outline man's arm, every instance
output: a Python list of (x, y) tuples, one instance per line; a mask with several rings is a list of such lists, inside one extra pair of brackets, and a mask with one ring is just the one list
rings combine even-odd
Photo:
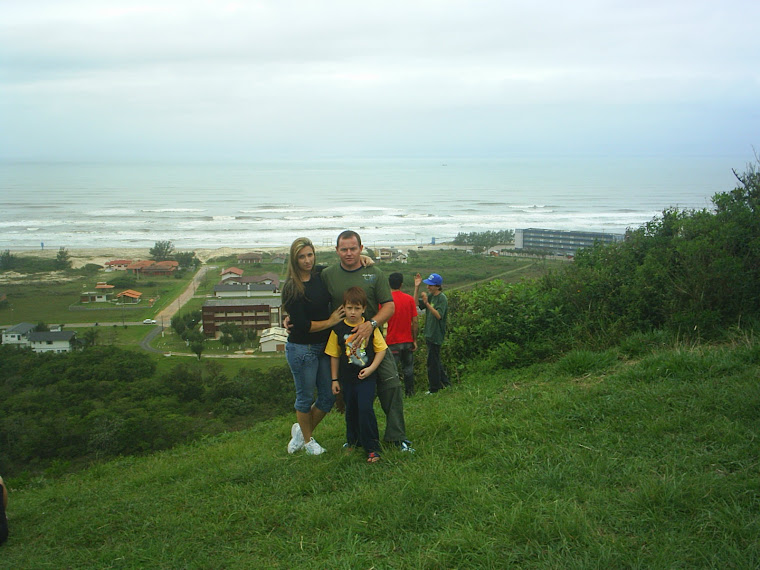
[(414, 346), (413, 351), (416, 351), (418, 347), (417, 344), (417, 338), (419, 330), (419, 316), (416, 314), (417, 308), (415, 303), (413, 310), (414, 310), (414, 315), (412, 319), (411, 326), (412, 337)]
[[(377, 323), (377, 327), (378, 329), (389, 320), (395, 311), (395, 305), (393, 301), (388, 301), (390, 302), (383, 303), (380, 309), (373, 318)], [(362, 324), (356, 326), (353, 330), (356, 334), (355, 339), (359, 341), (359, 342), (364, 341), (368, 342), (374, 330), (369, 320), (365, 320)]]
[(427, 310), (428, 314), (432, 314), (437, 320), (441, 320), (442, 316), (428, 300), (428, 295), (423, 292), (422, 297), (423, 302)]
[(413, 296), (416, 302), (419, 296), (419, 290), (421, 286), (422, 282), (422, 277), (420, 273), (417, 273), (414, 278), (414, 283), (415, 283)]

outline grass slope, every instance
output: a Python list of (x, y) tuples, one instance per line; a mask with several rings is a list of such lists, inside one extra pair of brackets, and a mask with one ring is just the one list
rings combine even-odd
[(144, 458), (124, 458), (59, 480), (41, 481), (23, 490), (11, 490), (9, 542), (1, 549), (4, 568), (542, 568), (750, 568), (760, 566), (760, 480), (758, 473), (760, 414), (760, 344), (747, 342), (733, 346), (672, 348), (643, 352), (642, 345), (601, 353), (573, 351), (557, 362), (521, 370), (473, 373), (452, 390), (406, 400), (407, 428), (418, 450), (413, 456), (386, 450), (381, 463), (367, 466), (360, 453), (342, 454), (343, 416), (329, 414), (319, 432), (319, 441), (329, 450), (324, 456), (286, 455), (291, 417), (265, 422), (248, 431), (225, 435)]

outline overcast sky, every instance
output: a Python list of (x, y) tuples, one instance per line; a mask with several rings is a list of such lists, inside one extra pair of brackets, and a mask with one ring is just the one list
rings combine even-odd
[(753, 0), (588, 0), (340, 1), (66, 0), (0, 0), (0, 159), (81, 160), (132, 158), (211, 160), (228, 159), (359, 157), (489, 157), (556, 154), (739, 155), (750, 159), (753, 145), (760, 147), (760, 2)]

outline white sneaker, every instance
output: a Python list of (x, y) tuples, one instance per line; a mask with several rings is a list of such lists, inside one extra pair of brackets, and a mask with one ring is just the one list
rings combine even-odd
[(288, 453), (292, 454), (304, 447), (304, 438), (299, 424), (297, 422), (292, 425), (291, 431), (291, 439), (288, 445)]
[(305, 445), (306, 453), (309, 455), (318, 455), (324, 453), (325, 449), (319, 444), (315, 441), (313, 437)]

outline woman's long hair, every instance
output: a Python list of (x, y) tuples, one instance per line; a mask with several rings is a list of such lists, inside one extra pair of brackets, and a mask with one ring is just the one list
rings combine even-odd
[(289, 254), (286, 282), (283, 286), (281, 294), (283, 305), (287, 306), (305, 297), (305, 289), (300, 274), (297, 257), (301, 250), (305, 247), (311, 247), (315, 254), (316, 260), (316, 250), (311, 240), (305, 237), (299, 237), (291, 244)]

